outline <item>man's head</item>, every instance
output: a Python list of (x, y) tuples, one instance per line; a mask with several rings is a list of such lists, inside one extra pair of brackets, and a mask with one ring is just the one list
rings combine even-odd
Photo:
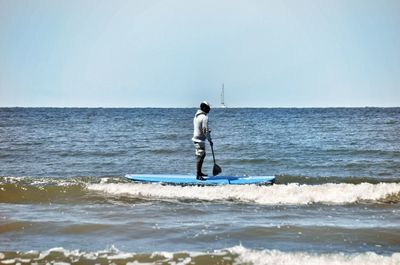
[(208, 102), (204, 101), (200, 104), (200, 109), (206, 113), (209, 113), (210, 111), (210, 106)]

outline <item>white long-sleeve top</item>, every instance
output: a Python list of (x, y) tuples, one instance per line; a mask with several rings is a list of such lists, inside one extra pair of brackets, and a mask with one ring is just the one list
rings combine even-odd
[(210, 134), (211, 130), (209, 129), (208, 122), (208, 118), (207, 113), (201, 110), (197, 110), (193, 120), (194, 130), (193, 139), (192, 137), (193, 142), (199, 142), (203, 143), (206, 139), (211, 142), (211, 136)]

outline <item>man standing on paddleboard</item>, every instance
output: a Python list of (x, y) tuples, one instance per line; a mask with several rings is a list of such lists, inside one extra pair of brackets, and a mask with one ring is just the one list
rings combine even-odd
[(195, 146), (196, 152), (196, 178), (199, 180), (206, 180), (202, 177), (208, 176), (202, 172), (202, 166), (206, 155), (205, 148), (205, 140), (207, 139), (212, 147), (214, 142), (212, 142), (210, 133), (211, 131), (208, 126), (208, 116), (207, 116), (210, 111), (210, 105), (205, 101), (200, 104), (200, 109), (196, 113), (193, 120), (194, 128), (194, 134), (192, 139)]

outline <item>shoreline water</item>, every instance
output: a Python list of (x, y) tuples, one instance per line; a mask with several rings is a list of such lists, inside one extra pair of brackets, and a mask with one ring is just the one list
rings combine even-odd
[(95, 252), (87, 252), (76, 250), (66, 250), (63, 248), (53, 248), (43, 252), (31, 251), (24, 253), (0, 253), (0, 261), (4, 264), (30, 263), (35, 264), (108, 264), (194, 264), (202, 265), (211, 264), (220, 264), (224, 265), (235, 264), (296, 264), (300, 265), (304, 264), (349, 265), (357, 264), (370, 265), (375, 265), (378, 263), (383, 265), (396, 264), (400, 261), (400, 253), (388, 255), (380, 255), (372, 252), (348, 254), (342, 253), (318, 254), (303, 252), (293, 252), (287, 253), (276, 250), (260, 250), (248, 249), (242, 246), (235, 246), (231, 248), (209, 252), (188, 252), (184, 251), (176, 252), (155, 252), (150, 254), (142, 253), (131, 253), (123, 252), (112, 246), (109, 249)]

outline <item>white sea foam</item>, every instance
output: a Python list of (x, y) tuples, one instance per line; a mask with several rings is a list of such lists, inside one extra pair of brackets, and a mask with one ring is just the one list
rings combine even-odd
[(396, 265), (400, 264), (400, 253), (394, 253), (391, 255), (386, 256), (377, 254), (373, 252), (369, 252), (353, 254), (336, 253), (322, 254), (303, 252), (283, 252), (276, 250), (254, 250), (245, 248), (241, 246), (237, 246), (227, 250), (234, 254), (239, 255), (235, 261), (235, 264), (273, 265), (277, 264), (282, 265), (290, 265), (294, 264), (299, 265), (345, 265)]
[[(400, 264), (400, 253), (394, 253), (387, 255), (380, 255), (373, 252), (368, 252), (349, 254), (341, 252), (331, 253), (291, 252), (287, 252), (276, 250), (259, 250), (249, 249), (242, 246), (236, 246), (226, 249), (216, 250), (212, 252), (190, 252), (186, 251), (172, 252), (158, 252), (148, 253), (148, 257), (153, 261), (151, 262), (138, 261), (143, 254), (130, 253), (120, 251), (114, 247), (111, 249), (95, 252), (84, 252), (77, 250), (67, 250), (63, 248), (55, 248), (42, 252), (39, 257), (32, 260), (32, 264), (39, 262), (49, 262), (51, 259), (51, 264), (70, 264), (84, 261), (88, 256), (93, 257), (97, 257), (93, 260), (107, 259), (111, 262), (114, 260), (125, 260), (126, 264), (135, 265), (139, 265), (159, 264), (160, 262), (177, 265), (195, 264), (200, 258), (203, 260), (214, 260), (217, 255), (226, 260), (231, 261), (235, 264), (272, 265), (278, 264), (281, 265), (318, 265), (322, 264), (327, 265), (377, 265), (396, 265)], [(26, 261), (19, 258), (0, 260), (0, 264), (13, 264)], [(54, 261), (54, 257), (48, 256), (52, 253), (59, 253), (61, 260)], [(175, 254), (179, 253), (179, 257)]]
[(98, 191), (117, 196), (129, 196), (147, 199), (190, 199), (206, 201), (235, 201), (249, 203), (265, 204), (269, 205), (282, 204), (300, 205), (313, 203), (336, 204), (345, 204), (363, 201), (376, 201), (383, 200), (389, 196), (394, 195), (398, 196), (400, 193), (400, 183), (386, 183), (372, 184), (368, 183), (354, 184), (336, 184), (332, 183), (317, 185), (293, 184), (266, 186), (243, 185), (239, 186), (232, 185), (207, 187), (191, 186), (176, 186), (153, 184), (114, 183), (108, 184), (89, 184), (88, 189), (94, 191)]

